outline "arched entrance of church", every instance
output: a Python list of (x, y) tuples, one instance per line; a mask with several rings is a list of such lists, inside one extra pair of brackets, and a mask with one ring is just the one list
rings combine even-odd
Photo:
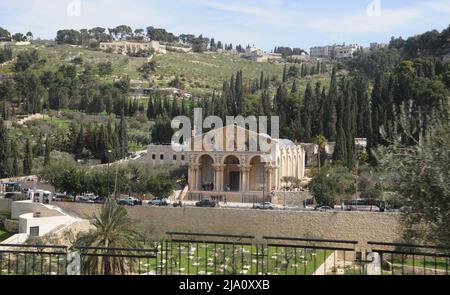
[(261, 160), (261, 156), (256, 156), (251, 159), (250, 163), (250, 167), (251, 166), (249, 178), (249, 189), (252, 191), (261, 191), (263, 190), (264, 180), (264, 164)]
[(214, 174), (214, 170), (212, 164), (213, 166), (214, 161), (212, 157), (208, 155), (204, 155), (199, 158), (200, 169), (200, 176), (198, 185), (198, 189), (204, 190), (213, 190)]
[(232, 156), (227, 156), (224, 161), (225, 166), (224, 173), (224, 187), (225, 191), (231, 191), (236, 192), (240, 191), (240, 180), (241, 178), (239, 165), (240, 163), (239, 159), (235, 156), (230, 155)]

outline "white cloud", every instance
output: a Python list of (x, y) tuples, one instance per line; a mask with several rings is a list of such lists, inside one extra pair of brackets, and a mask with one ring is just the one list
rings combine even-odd
[(130, 2), (125, 6), (123, 1), (115, 0), (98, 0), (94, 1), (86, 0), (78, 0), (81, 4), (81, 14), (78, 16), (69, 16), (67, 12), (67, 7), (74, 0), (30, 0), (22, 3), (18, 1), (13, 4), (13, 10), (17, 12), (8, 19), (8, 28), (12, 31), (20, 31), (27, 28), (42, 37), (53, 38), (56, 34), (56, 29), (69, 28), (79, 29), (84, 28), (90, 28), (98, 26), (105, 27), (111, 27), (123, 24), (128, 24), (134, 27), (137, 27), (142, 25), (160, 23), (165, 24), (165, 19), (162, 18), (152, 3), (145, 2), (145, 10), (142, 9), (142, 0)]
[(449, 1), (431, 1), (427, 2), (424, 2), (423, 5), (428, 7), (437, 12), (450, 13), (450, 5)]
[(256, 6), (252, 5), (243, 5), (238, 2), (233, 2), (229, 1), (225, 2), (213, 0), (197, 0), (192, 2), (198, 5), (201, 5), (219, 10), (244, 14), (248, 14), (258, 16), (262, 16), (267, 14), (267, 11)]
[(317, 18), (309, 22), (308, 26), (313, 29), (322, 32), (331, 33), (354, 34), (377, 33), (389, 32), (400, 27), (406, 26), (416, 21), (423, 14), (423, 10), (418, 7), (404, 7), (406, 8), (392, 9), (382, 9), (380, 16), (370, 16), (364, 11), (359, 12), (361, 13), (329, 17), (331, 16)]
[(228, 1), (222, 0), (186, 0), (194, 5), (198, 5), (230, 13), (235, 13), (240, 15), (246, 17), (245, 21), (240, 21), (244, 24), (250, 25), (251, 23), (261, 25), (259, 24), (264, 24), (278, 27), (291, 28), (296, 26), (296, 22), (301, 16), (302, 12), (299, 10), (291, 10), (289, 4), (283, 0), (251, 0), (247, 1), (229, 0)]

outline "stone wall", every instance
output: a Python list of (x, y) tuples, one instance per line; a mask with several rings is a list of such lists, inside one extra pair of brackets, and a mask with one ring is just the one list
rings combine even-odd
[(11, 218), (14, 219), (18, 219), (22, 214), (29, 213), (34, 213), (38, 212), (40, 213), (40, 217), (48, 217), (61, 216), (62, 214), (56, 210), (50, 208), (40, 203), (28, 201), (20, 201), (18, 202), (13, 202), (11, 208)]
[(9, 232), (18, 233), (19, 231), (19, 222), (16, 220), (5, 220), (4, 222), (4, 226), (5, 230)]
[(0, 199), (0, 212), (5, 213), (7, 213), (11, 212), (11, 205), (12, 201), (8, 199)]
[(286, 192), (276, 191), (278, 192), (274, 192), (274, 194), (272, 197), (272, 203), (276, 205), (284, 205), (292, 207), (303, 207), (304, 201), (308, 199), (312, 199), (313, 197), (311, 193), (309, 192), (304, 191), (292, 192)]
[[(138, 221), (138, 226), (147, 230), (152, 230), (156, 236), (162, 236), (169, 231), (208, 233), (235, 234), (253, 235), (258, 239), (263, 236), (308, 237), (347, 240), (357, 240), (363, 247), (368, 241), (391, 242), (399, 241), (399, 215), (392, 213), (354, 212), (320, 212), (298, 211), (270, 211), (234, 209), (186, 208), (163, 208), (143, 206), (135, 207), (127, 207), (130, 217)], [(85, 218), (92, 215), (101, 209), (101, 205), (69, 203), (58, 203), (64, 212), (79, 217)]]
[(75, 240), (77, 235), (81, 232), (86, 232), (94, 228), (88, 220), (81, 220), (73, 223), (64, 227), (59, 230), (47, 234), (48, 238), (53, 241), (57, 241), (57, 244), (60, 245), (71, 246)]

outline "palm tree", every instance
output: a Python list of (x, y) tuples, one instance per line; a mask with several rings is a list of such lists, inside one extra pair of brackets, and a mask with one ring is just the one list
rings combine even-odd
[(80, 235), (73, 246), (78, 247), (93, 247), (84, 251), (94, 254), (88, 256), (83, 260), (82, 269), (83, 273), (90, 274), (103, 274), (107, 275), (122, 274), (126, 274), (127, 270), (132, 268), (133, 258), (126, 260), (122, 257), (116, 255), (121, 255), (130, 254), (130, 251), (125, 249), (136, 248), (142, 248), (142, 242), (141, 234), (136, 231), (134, 226), (135, 222), (129, 217), (125, 208), (118, 205), (115, 200), (108, 199), (100, 212), (91, 218), (91, 223), (95, 228), (86, 233)]
[(318, 163), (319, 169), (321, 166), (321, 157), (320, 159), (321, 151), (325, 148), (327, 141), (327, 139), (322, 135), (317, 135), (314, 139), (314, 145), (315, 143), (318, 147)]

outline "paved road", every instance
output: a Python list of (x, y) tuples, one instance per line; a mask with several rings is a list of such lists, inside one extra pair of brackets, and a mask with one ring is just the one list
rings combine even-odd
[[(254, 204), (250, 203), (239, 203), (227, 202), (229, 203), (225, 204), (222, 202), (219, 203), (220, 208), (224, 208), (224, 209), (228, 208), (237, 209), (252, 209)], [(285, 207), (282, 205), (273, 205), (274, 209), (279, 210), (295, 210), (299, 211), (312, 210), (314, 209), (307, 209), (300, 207)], [(183, 205), (189, 207), (195, 207), (195, 205), (196, 201), (183, 201)]]

